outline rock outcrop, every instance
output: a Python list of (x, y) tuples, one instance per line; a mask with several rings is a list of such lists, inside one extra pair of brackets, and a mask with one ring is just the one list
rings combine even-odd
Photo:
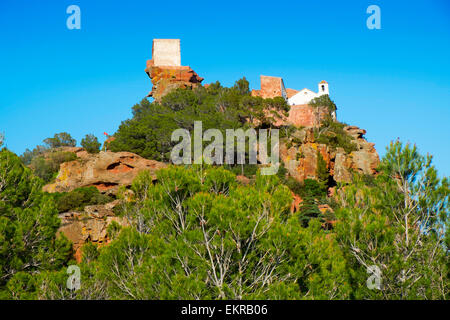
[(54, 183), (44, 186), (44, 191), (51, 192), (69, 192), (80, 187), (95, 186), (100, 192), (115, 193), (120, 185), (130, 186), (133, 180), (140, 171), (145, 170), (150, 170), (153, 175), (156, 171), (167, 166), (160, 162), (143, 158), (133, 153), (127, 152), (101, 152), (97, 154), (93, 154), (83, 153), (80, 149), (76, 154), (81, 156), (77, 160), (66, 162), (61, 164), (59, 173)]
[[(101, 152), (97, 154), (89, 154), (83, 148), (73, 147), (64, 147), (60, 151), (76, 153), (78, 159), (60, 164), (60, 170), (55, 182), (44, 186), (44, 191), (51, 192), (69, 192), (79, 187), (94, 186), (102, 193), (115, 194), (120, 186), (129, 186), (138, 173), (144, 170), (149, 170), (154, 177), (157, 170), (166, 167), (166, 164), (152, 160), (148, 160), (130, 152)], [(121, 226), (127, 225), (127, 221), (123, 218), (115, 216), (113, 209), (119, 204), (119, 199), (106, 204), (86, 206), (83, 211), (72, 211), (59, 214), (61, 225), (58, 232), (63, 234), (73, 243), (74, 257), (79, 263), (82, 257), (81, 248), (85, 243), (90, 242), (99, 246), (106, 244), (110, 241), (107, 232), (107, 228), (112, 221), (117, 221)]]
[(179, 88), (194, 88), (200, 85), (204, 78), (199, 77), (197, 73), (188, 66), (155, 66), (152, 60), (148, 60), (145, 71), (152, 81), (153, 86), (151, 91), (148, 95), (148, 97), (152, 97), (157, 101), (172, 90)]
[(376, 174), (376, 169), (379, 164), (379, 157), (373, 143), (367, 142), (363, 137), (366, 131), (353, 126), (348, 126), (343, 129), (351, 138), (357, 150), (350, 153), (339, 147), (333, 148), (325, 144), (316, 143), (314, 136), (313, 128), (309, 128), (300, 130), (295, 133), (294, 139), (297, 143), (280, 143), (280, 157), (288, 171), (290, 175), (300, 182), (306, 179), (317, 179), (318, 153), (320, 153), (326, 164), (332, 178), (336, 182), (350, 182), (352, 178), (352, 171), (371, 175)]
[(107, 244), (110, 240), (107, 233), (107, 228), (112, 221), (115, 221), (124, 227), (128, 224), (125, 219), (114, 215), (113, 208), (120, 202), (117, 200), (104, 205), (99, 205), (87, 206), (84, 211), (74, 211), (60, 214), (61, 225), (57, 233), (62, 233), (73, 243), (74, 257), (80, 263), (82, 256), (81, 248), (85, 243), (90, 242), (96, 245), (101, 246)]

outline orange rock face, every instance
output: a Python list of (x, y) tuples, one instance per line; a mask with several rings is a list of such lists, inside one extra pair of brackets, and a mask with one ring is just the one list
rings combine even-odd
[(293, 193), (292, 194), (293, 200), (291, 205), (290, 210), (291, 213), (295, 213), (295, 212), (299, 211), (300, 207), (301, 204), (303, 200), (302, 201), (301, 197)]
[(352, 178), (352, 171), (363, 174), (374, 175), (379, 164), (380, 160), (373, 143), (367, 142), (363, 137), (365, 131), (355, 127), (347, 127), (343, 129), (353, 138), (353, 143), (357, 146), (357, 150), (347, 154), (343, 148), (336, 148), (335, 150), (324, 144), (319, 144), (315, 142), (312, 128), (301, 130), (296, 139), (301, 141), (300, 145), (289, 146), (285, 143), (280, 143), (280, 157), (289, 173), (292, 177), (301, 182), (306, 179), (317, 179), (317, 157), (319, 152), (325, 161), (328, 169), (332, 178), (336, 182), (350, 182)]
[[(167, 166), (163, 163), (145, 159), (133, 153), (125, 152), (101, 152), (97, 154), (90, 154), (81, 148), (65, 148), (64, 151), (74, 153), (78, 156), (77, 160), (60, 164), (59, 174), (54, 183), (44, 186), (43, 190), (49, 192), (68, 192), (80, 187), (89, 186), (95, 186), (100, 192), (105, 193), (115, 194), (119, 186), (130, 186), (133, 180), (140, 171), (149, 170), (153, 176), (157, 170)], [(82, 256), (81, 248), (87, 241), (99, 246), (107, 244), (110, 240), (107, 234), (107, 228), (111, 222), (115, 221), (124, 226), (128, 224), (125, 218), (116, 217), (113, 210), (119, 203), (118, 199), (106, 204), (86, 206), (84, 211), (73, 211), (60, 214), (61, 226), (58, 231), (66, 236), (73, 243), (74, 257), (80, 263)]]
[(84, 156), (72, 161), (60, 164), (60, 170), (55, 182), (44, 186), (44, 191), (51, 192), (68, 192), (80, 187), (91, 186), (95, 186), (99, 191), (113, 193), (122, 185), (129, 186), (140, 171), (148, 170), (154, 173), (158, 170), (165, 167), (166, 165), (157, 161), (145, 159), (133, 153), (127, 152), (111, 152), (107, 151), (96, 154), (80, 154)]
[(98, 246), (102, 246), (107, 244), (111, 241), (107, 233), (107, 228), (112, 221), (115, 221), (124, 226), (128, 224), (125, 218), (116, 217), (113, 212), (113, 208), (118, 204), (117, 200), (104, 205), (99, 205), (87, 206), (83, 212), (74, 211), (60, 214), (61, 225), (57, 233), (63, 233), (73, 244), (74, 257), (77, 262), (81, 262), (82, 256), (82, 247), (85, 243), (90, 242)]
[(156, 66), (153, 64), (153, 60), (148, 60), (145, 71), (150, 78), (153, 84), (152, 91), (148, 95), (148, 97), (152, 97), (156, 100), (160, 100), (167, 93), (177, 88), (193, 88), (200, 85), (203, 80), (201, 77), (188, 66)]

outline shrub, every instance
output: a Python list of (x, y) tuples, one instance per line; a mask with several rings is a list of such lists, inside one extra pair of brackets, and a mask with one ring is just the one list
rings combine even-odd
[(97, 188), (93, 187), (82, 187), (74, 190), (70, 192), (64, 193), (57, 193), (53, 194), (55, 198), (57, 205), (58, 210), (60, 213), (75, 210), (81, 211), (84, 210), (85, 206), (90, 205), (104, 204), (112, 201), (113, 199), (106, 195), (100, 193)]
[(53, 152), (45, 153), (33, 158), (31, 161), (30, 166), (34, 174), (42, 179), (47, 183), (53, 180), (56, 176), (62, 163), (75, 160), (77, 157), (74, 153), (70, 152), (54, 151)]
[(309, 196), (305, 198), (301, 204), (299, 211), (299, 219), (301, 223), (304, 228), (308, 227), (309, 223), (311, 219), (320, 217), (321, 216), (321, 212), (318, 207), (317, 202), (317, 201), (314, 197), (310, 196)]
[(306, 179), (302, 182), (297, 181), (294, 177), (288, 177), (283, 182), (292, 192), (298, 195), (303, 199), (304, 198), (311, 197), (316, 199), (320, 199), (321, 201), (325, 199), (327, 195), (327, 189), (322, 184), (315, 180), (311, 179)]
[(245, 164), (241, 165), (235, 164), (237, 165), (224, 165), (225, 169), (230, 171), (236, 175), (242, 175), (249, 178), (255, 176), (258, 170), (258, 165), (254, 164)]
[(101, 145), (97, 138), (97, 137), (92, 134), (88, 134), (82, 139), (81, 144), (81, 146), (89, 153), (99, 153)]
[(336, 111), (337, 109), (336, 104), (330, 99), (329, 95), (325, 94), (327, 95), (322, 95), (311, 100), (308, 104), (314, 107), (327, 107), (330, 112), (330, 113)]
[(74, 147), (76, 146), (76, 140), (72, 138), (70, 134), (66, 132), (61, 132), (63, 133), (59, 133), (55, 134), (53, 138), (48, 138), (44, 140), (44, 143), (48, 145), (51, 148), (56, 148), (65, 146)]
[(49, 151), (50, 150), (46, 147), (41, 145), (37, 145), (33, 150), (31, 150), (27, 148), (24, 152), (20, 157), (24, 165), (30, 165), (33, 159), (34, 158), (40, 156)]
[(339, 147), (344, 148), (345, 152), (350, 153), (357, 150), (357, 146), (352, 140), (352, 139), (344, 130), (345, 124), (332, 120), (331, 117), (327, 117), (323, 122), (319, 130), (315, 130), (315, 138), (318, 143), (326, 144), (333, 148), (337, 148)]
[(318, 181), (322, 187), (325, 191), (327, 188), (328, 180), (330, 175), (327, 166), (327, 164), (322, 155), (318, 150), (317, 153), (317, 170), (316, 168)]

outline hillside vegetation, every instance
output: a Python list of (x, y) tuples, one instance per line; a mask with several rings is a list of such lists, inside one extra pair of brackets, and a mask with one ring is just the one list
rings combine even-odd
[[(0, 299), (449, 299), (450, 272), (449, 267), (450, 223), (448, 206), (450, 191), (448, 177), (441, 178), (432, 164), (432, 156), (422, 156), (414, 145), (394, 141), (388, 147), (374, 176), (352, 172), (351, 182), (334, 184), (334, 195), (330, 194), (330, 168), (320, 152), (314, 149), (316, 179), (295, 180), (282, 165), (277, 175), (263, 176), (258, 165), (214, 166), (207, 165), (169, 166), (156, 172), (156, 181), (149, 171), (139, 172), (129, 189), (122, 187), (114, 197), (101, 193), (94, 187), (79, 188), (72, 191), (49, 194), (41, 191), (43, 184), (54, 177), (54, 168), (42, 175), (36, 160), (53, 163), (51, 156), (59, 147), (73, 145), (70, 135), (61, 135), (47, 141), (50, 151), (30, 150), (20, 158), (5, 148), (0, 151)], [(160, 103), (144, 100), (133, 107), (133, 119), (124, 121), (108, 146), (113, 151), (130, 151), (149, 159), (168, 162), (172, 145), (170, 132), (181, 127), (192, 131), (194, 121), (203, 121), (203, 130), (214, 128), (222, 130), (241, 127), (274, 128), (273, 123), (290, 109), (282, 99), (264, 99), (250, 96), (247, 82), (244, 78), (228, 89), (218, 83), (190, 90), (178, 89), (163, 97)], [(56, 232), (62, 224), (57, 214), (109, 202), (114, 198), (118, 203), (113, 212), (129, 223), (121, 225), (113, 221), (107, 229), (108, 245), (99, 246), (89, 241), (83, 246), (81, 263), (74, 262), (72, 245), (63, 234)], [(344, 131), (342, 123), (325, 122), (312, 133), (314, 138), (328, 146), (331, 152), (342, 148), (351, 154), (357, 146)], [(72, 265), (80, 267), (81, 285), (78, 291), (67, 288), (67, 268)], [(293, 144), (301, 128), (281, 126), (280, 134)], [(95, 137), (87, 136), (83, 142), (96, 154), (99, 147)], [(379, 281), (374, 280), (374, 270), (379, 270)], [(299, 197), (303, 200), (296, 210), (295, 202)]]

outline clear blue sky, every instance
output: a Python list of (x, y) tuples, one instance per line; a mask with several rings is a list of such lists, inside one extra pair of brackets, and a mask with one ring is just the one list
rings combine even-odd
[[(374, 1), (301, 1), (149, 1), (57, 0), (0, 0), (0, 131), (5, 133), (8, 148), (19, 154), (57, 132), (68, 131), (79, 141), (87, 133), (93, 133), (103, 140), (103, 132), (114, 133), (122, 121), (131, 117), (131, 107), (142, 99), (151, 90), (151, 83), (144, 71), (146, 59), (151, 59), (152, 38), (181, 38), (182, 64), (191, 66), (208, 83), (218, 80), (226, 86), (245, 75), (253, 88), (259, 88), (259, 74), (283, 77), (286, 87), (298, 89), (309, 88), (317, 91), (317, 83), (324, 79), (330, 83), (330, 94), (339, 107), (338, 119), (367, 130), (367, 140), (374, 142), (381, 156), (388, 142), (395, 138), (416, 143), (422, 153), (431, 153), (441, 174), (450, 176), (450, 1)], [(81, 30), (68, 30), (66, 26), (66, 9), (71, 3), (81, 7)], [(381, 30), (369, 30), (366, 26), (366, 7), (376, 3), (381, 9)]]

